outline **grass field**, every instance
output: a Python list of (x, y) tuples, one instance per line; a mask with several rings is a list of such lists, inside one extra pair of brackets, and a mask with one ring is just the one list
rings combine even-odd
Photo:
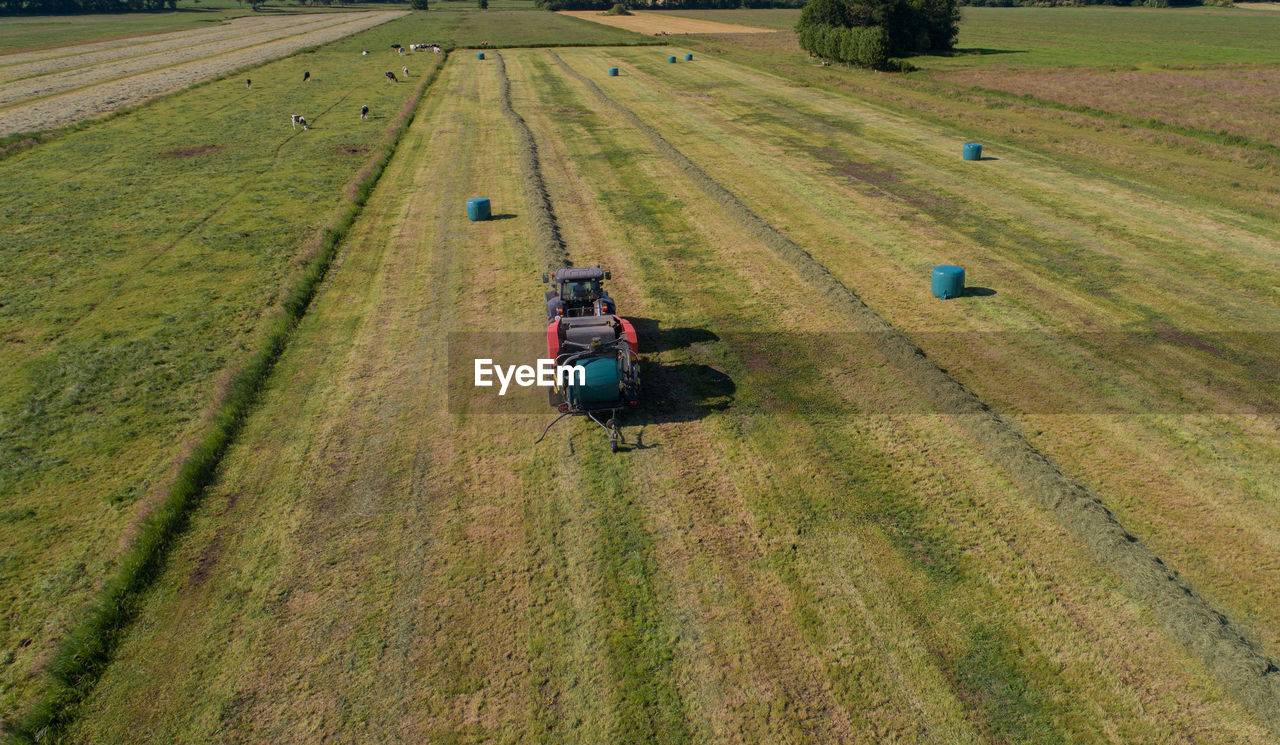
[[(1116, 296), (1091, 300), (1016, 244), (976, 259), (954, 218), (981, 193), (998, 219), (1045, 251), (1084, 209), (1095, 211), (1100, 241), (1137, 195), (1119, 189), (1090, 195), (1052, 163), (1007, 153), (970, 187), (942, 131), (718, 60), (668, 67), (662, 49), (560, 52), (568, 70), (543, 51), (505, 53), (515, 105), (533, 128), (572, 259), (611, 265), (629, 316), (659, 319), (645, 367), (664, 404), (636, 423), (645, 448), (612, 457), (599, 434), (577, 424), (537, 449), (528, 445), (542, 417), (450, 414), (442, 337), (478, 324), (537, 336), (539, 263), (519, 188), (516, 138), (499, 113), (497, 67), (465, 57), (450, 63), (267, 391), (182, 548), (67, 740), (203, 741), (250, 727), (268, 737), (480, 741), (842, 741), (1047, 742), (1079, 740), (1265, 742), (1271, 736), (1229, 698), (1195, 658), (1156, 632), (1158, 621), (1048, 513), (1025, 497), (1014, 474), (971, 442), (960, 422), (920, 410), (919, 384), (882, 363), (875, 336), (835, 332), (824, 308), (796, 301), (808, 284), (590, 92), (568, 69), (606, 84), (605, 66), (625, 68), (606, 90), (849, 283), (980, 395), (1016, 415), (1038, 443), (1114, 499), (1123, 519), (1272, 645), (1267, 573), (1244, 558), (1271, 541), (1270, 519), (1254, 520), (1256, 540), (1239, 533), (1241, 513), (1262, 508), (1248, 493), (1216, 493), (1212, 510), (1175, 514), (1205, 498), (1159, 472), (1163, 456), (1181, 476), (1216, 484), (1224, 467), (1261, 475), (1272, 461), (1266, 449), (1202, 459), (1169, 429), (1217, 434), (1264, 419), (1233, 416), (1229, 395), (1210, 416), (1107, 414), (1097, 407), (1168, 402), (1148, 359), (1171, 351), (1141, 348), (1120, 362), (1074, 341), (1032, 351), (1037, 336), (1008, 330), (1078, 318), (1118, 335)], [(949, 304), (921, 303), (918, 275), (943, 256), (988, 269), (996, 295)], [(819, 196), (816, 178), (840, 152), (861, 163), (870, 149), (912, 165), (875, 185), (842, 180)], [(1183, 524), (1205, 538), (1217, 518), (1238, 532), (1205, 540), (1238, 548), (1199, 567)], [(514, 220), (468, 224), (457, 205), (482, 192)], [(1011, 360), (1030, 358), (1058, 376), (1055, 402), (1026, 402), (1045, 372)], [(1153, 269), (1141, 251), (1132, 267), (1093, 263), (1074, 272), (1109, 278)], [(1237, 262), (1266, 261), (1264, 245), (1239, 234)], [(448, 162), (457, 176), (425, 196), (421, 185)], [(1189, 377), (1204, 351), (1176, 350)], [(1018, 195), (1053, 184), (1059, 189), (1042, 203)], [(1255, 307), (1224, 308), (1244, 324)], [(1234, 282), (1245, 263), (1211, 281)], [(1129, 488), (1156, 476), (1163, 489)], [(1245, 372), (1220, 373), (1247, 387)], [(753, 153), (731, 145), (749, 136)]]
[[(1263, 667), (1279, 651), (1280, 371), (1277, 153), (1194, 120), (1135, 123), (1126, 112), (988, 90), (961, 77), (1021, 56), (1031, 72), (1073, 64), (1040, 33), (1042, 9), (971, 10), (975, 31), (1022, 41), (1027, 52), (913, 59), (921, 71), (896, 77), (814, 66), (787, 33), (689, 38), (684, 47), (605, 47), (456, 54), (445, 64), (183, 535), (98, 682), (52, 738), (60, 742), (607, 742), (1270, 743), (1280, 729), (1280, 700)], [(251, 124), (231, 117), (192, 153), (176, 143), (235, 81), (224, 80), (0, 161), (14, 195), (0, 227), (23, 242), (0, 276), (3, 359), (0, 512), (15, 540), (4, 556), (0, 708), (23, 709), (45, 689), (39, 671), (157, 497), (235, 360), (256, 348), (298, 256), (367, 154), (345, 152), (354, 131), (335, 114), (316, 118), (314, 131), (251, 147)], [(541, 342), (545, 223), (525, 194), (530, 159), (504, 101), (528, 124), (569, 259), (611, 267), (618, 308), (642, 330), (646, 407), (625, 422), (629, 448), (615, 456), (594, 424), (573, 420), (532, 445), (551, 414), (461, 402), (449, 376), (467, 333), (494, 332), (536, 354)], [(548, 13), (457, 10), (423, 13), (370, 32), (494, 46), (650, 41)], [(1157, 66), (1176, 56), (1177, 20), (1199, 13), (1060, 9), (1090, 38), (1123, 12)], [(304, 63), (335, 85), (307, 93), (342, 100), (352, 50), (374, 44), (356, 38), (265, 68), (289, 79)], [(931, 266), (961, 263), (975, 292), (944, 304), (927, 294)], [(1263, 39), (1244, 35), (1219, 73), (1275, 69)], [(461, 206), (469, 196), (489, 196), (502, 220), (469, 223)], [(962, 385), (999, 415), (963, 409), (945, 382)], [(159, 185), (122, 205), (110, 187), (143, 181)], [(960, 143), (982, 139), (988, 160), (962, 162)], [(1187, 609), (1213, 607), (1228, 620), (1197, 626)], [(1101, 501), (1109, 514), (1062, 495), (1060, 482)], [(1191, 48), (1188, 75), (1218, 53)], [(932, 363), (894, 345), (904, 333)], [(364, 133), (372, 153), (386, 121)], [(694, 63), (666, 63), (689, 47)], [(1236, 667), (1223, 650), (1253, 655)]]
[[(10, 658), (0, 688), (0, 707), (8, 711), (31, 694), (31, 677), (122, 550), (140, 519), (166, 489), (178, 459), (203, 430), (227, 370), (256, 346), (301, 261), (317, 249), (322, 229), (345, 198), (343, 188), (373, 155), (426, 68), (405, 85), (372, 87), (339, 76), (361, 49), (404, 37), (412, 26), (401, 22), (256, 71), (253, 92), (238, 79), (222, 81), (0, 161), (6, 191), (0, 223), (9, 237), (0, 282), (0, 358), (4, 372), (0, 377), (0, 485), (5, 531), (2, 595), (11, 609), (0, 627)], [(305, 111), (314, 126), (308, 133), (288, 127), (289, 113)], [(304, 88), (295, 84), (305, 65), (316, 79)], [(359, 106), (371, 105), (373, 119), (359, 123)]]

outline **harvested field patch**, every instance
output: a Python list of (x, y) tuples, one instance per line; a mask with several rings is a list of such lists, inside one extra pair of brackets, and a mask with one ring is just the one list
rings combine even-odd
[(1216, 133), (1224, 133), (1280, 145), (1280, 69), (1251, 67), (1204, 70), (1139, 70), (1127, 71), (1066, 69), (1054, 70), (994, 71), (971, 70), (935, 74), (936, 79), (964, 86), (999, 90), (1073, 106), (1081, 106), (1142, 119), (1148, 118)]
[(305, 47), (333, 41), (404, 16), (405, 12), (373, 12), (353, 14), (328, 14), (304, 22), (298, 33), (272, 31), (265, 35), (276, 40), (253, 37), (253, 41), (233, 40), (110, 63), (100, 66), (31, 78), (0, 85), (0, 128), (0, 135), (51, 129), (127, 107), (226, 73), (287, 55)]
[(562, 15), (601, 24), (615, 27), (651, 36), (657, 34), (742, 34), (773, 33), (773, 29), (691, 18), (647, 11), (633, 11), (631, 15), (606, 15), (598, 11), (557, 11)]

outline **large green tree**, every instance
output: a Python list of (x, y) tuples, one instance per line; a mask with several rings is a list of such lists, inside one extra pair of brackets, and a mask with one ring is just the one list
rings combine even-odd
[[(871, 67), (879, 66), (874, 55), (868, 56), (866, 50), (873, 46), (872, 40), (883, 39), (884, 52), (890, 56), (901, 57), (919, 53), (950, 51), (954, 46), (958, 31), (959, 11), (956, 0), (810, 0), (803, 8), (797, 28), (802, 46), (811, 53), (828, 59)], [(860, 50), (859, 54), (845, 53), (855, 49)]]

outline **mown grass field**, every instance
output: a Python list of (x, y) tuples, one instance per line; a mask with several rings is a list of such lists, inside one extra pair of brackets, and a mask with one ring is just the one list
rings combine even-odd
[[(61, 742), (610, 742), (1269, 743), (1277, 736), (1279, 704), (1230, 674), (1179, 611), (1156, 605), (1122, 552), (1107, 551), (1069, 505), (1047, 503), (1035, 469), (984, 437), (974, 417), (947, 410), (935, 378), (949, 374), (1106, 506), (1122, 526), (1271, 660), (1280, 648), (1280, 615), (1272, 600), (1280, 569), (1280, 355), (1276, 154), (1205, 129), (1174, 130), (941, 81), (938, 68), (900, 77), (816, 67), (785, 35), (689, 38), (688, 47), (521, 49), (449, 58), (181, 538), (97, 684), (52, 737)], [(27, 243), (5, 282), (5, 387), (6, 458), (3, 507), (19, 541), (5, 558), (6, 578), (4, 704), (20, 708), (42, 692), (41, 665), (103, 577), (214, 400), (219, 376), (254, 345), (320, 210), (299, 207), (298, 179), (247, 166), (241, 203), (228, 171), (167, 164), (234, 155), (247, 133), (218, 150), (176, 156), (161, 127), (128, 129), (148, 113), (179, 121), (235, 81), (224, 80), (91, 129), (136, 149), (111, 159), (70, 150), (79, 133), (1, 161), (0, 170), (45, 156), (44, 211), (63, 184), (78, 184), (84, 230), (104, 242), (75, 248), (53, 221), (32, 225), (38, 200), (4, 217)], [(551, 413), (479, 413), (451, 398), (452, 339), (481, 330), (541, 344), (543, 235), (526, 199), (520, 136), (502, 106), (508, 100), (531, 129), (569, 258), (611, 267), (620, 311), (641, 328), (647, 405), (627, 421), (628, 450), (612, 456), (598, 427), (573, 420), (532, 445)], [(616, 30), (529, 11), (431, 11), (397, 32), (495, 46), (612, 40)], [(823, 286), (845, 285), (945, 371), (924, 377)], [(144, 219), (109, 192), (138, 168), (170, 168)], [(945, 304), (928, 296), (928, 270), (937, 263), (961, 263), (979, 292)], [(183, 179), (233, 193), (208, 217), (175, 185)], [(468, 223), (462, 204), (487, 195), (502, 220)], [(960, 143), (981, 138), (989, 160), (960, 161)], [(340, 202), (342, 177), (307, 187)], [(338, 137), (324, 115), (308, 135)], [(115, 483), (135, 489), (116, 503), (104, 496)], [(57, 172), (73, 159), (101, 170)], [(309, 142), (287, 132), (282, 154)], [(112, 245), (111, 225), (136, 231)], [(336, 66), (317, 80), (351, 80)], [(695, 62), (666, 63), (689, 47)], [(331, 148), (317, 168), (343, 162)]]
[[(248, 92), (240, 79), (220, 81), (0, 161), (5, 193), (0, 223), (8, 237), (0, 277), (0, 361), (0, 474), (5, 535), (1, 594), (8, 610), (0, 624), (7, 659), (0, 688), (0, 708), (11, 711), (39, 688), (34, 675), (127, 544), (142, 515), (161, 497), (189, 443), (198, 438), (230, 370), (256, 346), (302, 261), (319, 246), (320, 233), (344, 199), (344, 187), (373, 156), (429, 66), (398, 87), (346, 74), (364, 46), (382, 48), (412, 31), (403, 21), (254, 71), (256, 86)], [(288, 116), (304, 112), (314, 127), (306, 133), (289, 127)], [(371, 120), (359, 122), (359, 106), (369, 104)], [(313, 81), (299, 86), (302, 69), (312, 70)]]
[[(1129, 249), (1130, 262), (1077, 265), (1073, 273), (1114, 279), (1161, 263), (1105, 228), (1147, 209), (1178, 207), (1116, 185), (1092, 194), (1072, 172), (1021, 151), (984, 164), (962, 164), (945, 131), (717, 59), (667, 66), (664, 50), (590, 50), (503, 52), (514, 104), (534, 132), (571, 258), (611, 266), (625, 315), (651, 320), (645, 369), (656, 402), (627, 431), (645, 447), (612, 457), (599, 433), (578, 422), (531, 447), (542, 416), (451, 413), (446, 377), (448, 333), (476, 329), (538, 333), (540, 263), (520, 189), (517, 138), (501, 113), (495, 60), (454, 57), (408, 135), (173, 562), (66, 740), (208, 741), (251, 729), (267, 738), (487, 742), (987, 741), (1268, 742), (1271, 736), (1186, 649), (1168, 640), (1155, 617), (1060, 522), (1024, 494), (1017, 475), (972, 443), (960, 422), (921, 408), (929, 393), (883, 361), (875, 336), (846, 332), (821, 303), (803, 302), (809, 283), (716, 204), (579, 79), (588, 77), (797, 241), (982, 396), (1013, 415), (1041, 446), (1113, 501), (1123, 520), (1259, 635), (1269, 636), (1266, 570), (1243, 559), (1270, 541), (1269, 519), (1250, 520), (1256, 532), (1204, 539), (1235, 546), (1234, 559), (1193, 556), (1216, 520), (1238, 526), (1275, 496), (1191, 492), (1166, 474), (1157, 490), (1148, 481), (1167, 462), (1183, 477), (1215, 483), (1225, 465), (1260, 476), (1271, 466), (1264, 450), (1205, 460), (1167, 429), (1193, 427), (1218, 435), (1271, 420), (1227, 410), (1245, 402), (1225, 392), (1160, 418), (1126, 409), (1167, 404), (1154, 346), (1115, 360), (1072, 336), (1047, 346), (1022, 329), (1091, 321), (1125, 341), (1120, 292), (1097, 298), (1036, 258), (1091, 210), (1096, 254)], [(944, 304), (923, 297), (926, 268), (943, 257), (983, 269), (996, 294)], [(979, 247), (956, 223), (966, 208), (1019, 231), (1020, 241)], [(514, 219), (469, 224), (459, 205), (481, 193)], [(881, 177), (816, 184), (840, 153)], [(1236, 232), (1238, 270), (1266, 258), (1266, 240)], [(1195, 314), (1195, 299), (1153, 298), (1172, 326)], [(1179, 353), (1185, 382), (1208, 353), (1194, 347)], [(1205, 243), (1203, 228), (1138, 224)], [(1245, 323), (1261, 310), (1243, 302), (1221, 310)], [(1244, 273), (1225, 265), (1204, 292)], [(1196, 522), (1169, 514), (1201, 500)], [(1274, 449), (1275, 435), (1258, 430), (1251, 444)], [(1221, 374), (1247, 388), (1248, 374), (1227, 367)], [(1021, 195), (1058, 185), (1042, 202)], [(431, 181), (449, 163), (455, 179)], [(1027, 402), (1048, 387), (1056, 400)]]

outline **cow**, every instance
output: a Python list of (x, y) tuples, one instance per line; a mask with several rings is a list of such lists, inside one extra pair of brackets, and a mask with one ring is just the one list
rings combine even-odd
[(387, 79), (393, 82), (399, 82), (393, 72), (387, 71), (385, 75)]
[(247, 89), (251, 89), (252, 83), (251, 79), (246, 79), (246, 87)]
[(293, 114), (295, 115), (291, 115), (291, 124), (296, 131), (297, 126), (301, 125), (305, 131), (309, 129), (307, 122), (304, 116)]
[(307, 82), (309, 80), (310, 76), (310, 72), (308, 71), (304, 71), (303, 80), (303, 82)]
[(361, 109), (361, 119), (362, 121), (366, 119), (368, 115), (369, 111), (369, 107), (367, 105), (363, 105)]
[(406, 79), (409, 75), (408, 71), (407, 66), (403, 66), (402, 69)]

